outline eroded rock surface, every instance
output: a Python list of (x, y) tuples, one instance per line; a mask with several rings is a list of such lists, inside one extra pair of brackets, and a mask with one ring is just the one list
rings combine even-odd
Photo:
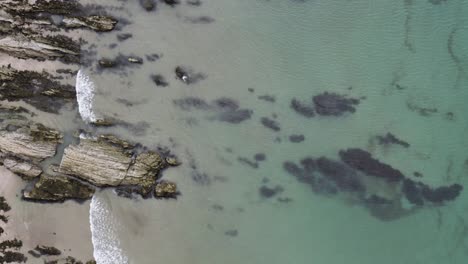
[(101, 135), (95, 139), (91, 138), (82, 138), (79, 144), (75, 145), (71, 145), (66, 148), (60, 165), (60, 172), (65, 174), (72, 175), (98, 186), (138, 185), (149, 189), (155, 183), (157, 174), (166, 166), (163, 158), (155, 152), (144, 150), (140, 151), (134, 145), (110, 135)]
[(78, 180), (68, 177), (64, 175), (56, 174), (54, 175), (42, 174), (38, 182), (34, 186), (31, 190), (23, 192), (23, 198), (26, 199), (44, 201), (55, 202), (59, 202), (67, 200), (67, 199), (84, 200), (91, 198), (94, 193), (94, 188), (83, 183)]

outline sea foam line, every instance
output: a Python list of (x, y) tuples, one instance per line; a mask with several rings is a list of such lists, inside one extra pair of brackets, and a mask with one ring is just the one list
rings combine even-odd
[(91, 200), (90, 209), (90, 226), (94, 253), (92, 253), (97, 264), (128, 264), (129, 262), (128, 257), (124, 254), (117, 236), (115, 235), (116, 225), (113, 215), (108, 204), (101, 195), (96, 193)]
[(95, 88), (95, 84), (85, 72), (81, 69), (77, 72), (76, 81), (76, 93), (78, 105), (79, 112), (82, 119), (86, 122), (95, 122), (97, 119), (95, 114), (93, 111), (93, 107)]

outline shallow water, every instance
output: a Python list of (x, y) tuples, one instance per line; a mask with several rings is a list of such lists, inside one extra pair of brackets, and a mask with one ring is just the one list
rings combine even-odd
[[(100, 35), (83, 32), (82, 37), (89, 43), (83, 48), (96, 53), (95, 58), (132, 55), (144, 58), (144, 64), (101, 71), (94, 62), (83, 68), (94, 82), (96, 90), (93, 107), (96, 115), (113, 117), (134, 124), (106, 130), (153, 148), (166, 145), (184, 164), (163, 172), (163, 178), (177, 182), (182, 194), (177, 200), (130, 200), (118, 197), (110, 189), (98, 193), (91, 203), (90, 212), (95, 258), (100, 263), (328, 263), (466, 263), (468, 256), (467, 196), (465, 191), (454, 201), (442, 206), (430, 206), (391, 220), (374, 217), (352, 194), (322, 195), (312, 191), (310, 186), (298, 181), (282, 168), (285, 161), (297, 162), (307, 156), (337, 158), (340, 150), (352, 147), (364, 149), (409, 177), (435, 187), (457, 183), (466, 185), (468, 173), (467, 99), (468, 95), (468, 2), (462, 0), (446, 1), (372, 1), (273, 0), (239, 1), (202, 0), (202, 5), (196, 7), (183, 3), (173, 8), (159, 2), (156, 12), (145, 12), (137, 1), (94, 1), (109, 6), (109, 12), (129, 21), (121, 30)], [(361, 99), (354, 112), (339, 117), (327, 116), (303, 117), (290, 108), (292, 98), (304, 100), (326, 91)], [(252, 110), (252, 115), (239, 123), (223, 122), (226, 113), (213, 105), (218, 98), (232, 98), (243, 109)], [(410, 143), (409, 149), (397, 145), (386, 147), (376, 144), (374, 137), (389, 132)], [(188, 85), (175, 77), (174, 69), (180, 65), (188, 67), (204, 77)], [(70, 121), (71, 109), (64, 117), (44, 117), (44, 122), (69, 129), (80, 124), (78, 113)], [(186, 111), (173, 101), (195, 96), (205, 101), (208, 106)], [(278, 187), (282, 190), (271, 198), (260, 196), (260, 186)], [(394, 189), (372, 183), (379, 195), (395, 196)], [(168, 83), (167, 87), (156, 86), (150, 77), (154, 73), (162, 75)], [(274, 120), (280, 127), (279, 131), (265, 127), (260, 121), (265, 117)], [(253, 161), (259, 152), (266, 156), (255, 168), (241, 160)], [(300, 143), (290, 142), (289, 135), (303, 135), (305, 140)], [(212, 23), (194, 23), (199, 16), (213, 17)], [(116, 34), (131, 33), (132, 37), (124, 41), (117, 41)], [(160, 58), (152, 62), (145, 57), (150, 54), (159, 54)], [(274, 102), (258, 99), (265, 95), (276, 98)], [(424, 175), (420, 180), (412, 176), (416, 170)], [(108, 46), (117, 42), (115, 49)]]

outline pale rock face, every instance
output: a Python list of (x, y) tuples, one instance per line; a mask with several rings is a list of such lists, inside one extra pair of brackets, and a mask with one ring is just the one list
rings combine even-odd
[(15, 160), (15, 159), (6, 158), (3, 162), (3, 165), (12, 172), (28, 178), (33, 178), (38, 176), (42, 173), (42, 169), (38, 166), (28, 162), (24, 161)]
[(42, 130), (42, 125), (38, 131), (37, 128), (39, 127), (34, 124), (32, 125), (26, 125), (15, 131), (0, 130), (0, 151), (6, 154), (21, 157), (25, 157), (33, 159), (42, 160), (51, 157), (55, 155), (57, 146), (60, 142), (61, 136), (56, 130)]
[(145, 186), (154, 184), (156, 178), (155, 176), (163, 166), (164, 163), (161, 157), (155, 152), (144, 152), (138, 155), (132, 155), (133, 146), (123, 141), (115, 141), (115, 138), (101, 137), (97, 139), (81, 139), (79, 145), (70, 145), (65, 149), (60, 166), (60, 172), (66, 174), (74, 176), (92, 183), (97, 186), (139, 185)]

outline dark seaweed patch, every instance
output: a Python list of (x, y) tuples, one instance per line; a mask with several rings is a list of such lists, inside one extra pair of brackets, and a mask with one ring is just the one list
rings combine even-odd
[(117, 34), (117, 36), (116, 36), (118, 41), (124, 41), (132, 37), (133, 35), (130, 33), (120, 33), (122, 34)]
[(235, 237), (238, 235), (238, 230), (234, 229), (230, 230), (228, 230), (224, 233), (226, 236)]
[(259, 120), (261, 120), (261, 124), (266, 127), (274, 131), (280, 131), (280, 126), (278, 122), (267, 117), (263, 117)]
[(173, 101), (175, 105), (186, 111), (197, 110), (209, 110), (211, 107), (207, 102), (200, 98), (194, 97), (187, 97), (180, 99), (176, 99)]
[(262, 161), (266, 160), (266, 155), (263, 153), (258, 153), (254, 155), (254, 159), (257, 161)]
[(297, 143), (299, 143), (305, 140), (305, 136), (304, 135), (294, 134), (292, 135), (290, 135), (289, 138), (290, 142)]
[(207, 16), (200, 16), (198, 17), (187, 17), (185, 18), (185, 22), (187, 22), (195, 24), (208, 24), (214, 22), (215, 20), (214, 18)]
[(311, 105), (307, 105), (299, 101), (298, 99), (294, 98), (291, 101), (290, 107), (296, 112), (299, 114), (308, 118), (314, 117), (315, 116), (315, 112), (313, 107)]
[(354, 106), (359, 104), (360, 100), (352, 98), (347, 98), (339, 94), (333, 93), (324, 92), (324, 93), (314, 96), (313, 100), (317, 114), (325, 116), (340, 116), (346, 112), (354, 113), (356, 110)]
[(381, 145), (388, 145), (393, 144), (400, 145), (406, 148), (407, 148), (411, 145), (405, 141), (401, 140), (391, 133), (387, 133), (385, 136), (377, 136), (378, 143)]
[(223, 97), (213, 101), (213, 105), (223, 111), (233, 111), (239, 108), (239, 103), (231, 98)]
[(263, 95), (256, 97), (260, 100), (261, 100), (273, 103), (276, 101), (276, 97), (272, 95)]
[(148, 54), (150, 55), (146, 55), (146, 59), (151, 62), (153, 62), (161, 58), (161, 55), (159, 54)]
[(188, 0), (185, 2), (189, 5), (194, 6), (199, 6), (203, 3), (202, 2), (201, 0)]
[(355, 148), (345, 150), (341, 150), (339, 153), (341, 160), (348, 165), (357, 170), (361, 171), (367, 175), (381, 178), (391, 182), (395, 182), (400, 181), (405, 177), (399, 170), (393, 168), (389, 165), (381, 162), (373, 157), (370, 153), (361, 149)]
[(352, 169), (346, 165), (340, 162), (329, 159), (324, 157), (320, 157), (315, 163), (318, 169), (324, 176), (328, 178), (335, 183), (338, 188), (344, 191), (360, 192), (364, 192), (365, 188), (364, 186), (357, 177), (356, 173)]
[(284, 188), (278, 185), (272, 188), (271, 188), (264, 185), (259, 188), (259, 193), (262, 198), (271, 198), (284, 191)]
[(251, 118), (253, 111), (249, 109), (237, 109), (239, 110), (223, 112), (218, 115), (218, 120), (226, 122), (236, 124), (240, 123)]
[(152, 80), (156, 85), (157, 86), (165, 87), (168, 86), (168, 83), (164, 77), (165, 76), (163, 76), (159, 74), (154, 74), (149, 77), (152, 79)]
[(249, 160), (248, 158), (242, 157), (238, 157), (237, 161), (238, 160), (241, 163), (249, 166), (255, 169), (257, 169), (259, 166), (257, 162)]

